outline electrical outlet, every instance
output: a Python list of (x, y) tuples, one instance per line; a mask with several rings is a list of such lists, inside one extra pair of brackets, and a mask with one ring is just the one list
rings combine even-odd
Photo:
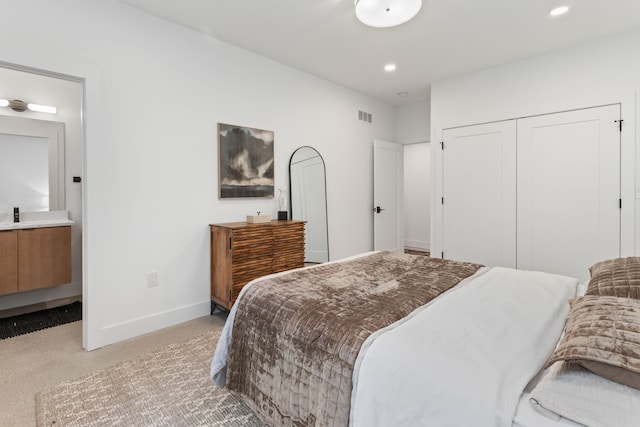
[(158, 274), (156, 271), (152, 271), (147, 273), (147, 287), (153, 287), (158, 286)]

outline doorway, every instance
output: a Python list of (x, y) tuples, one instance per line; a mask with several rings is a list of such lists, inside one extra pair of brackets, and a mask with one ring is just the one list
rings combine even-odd
[[(374, 167), (374, 194), (374, 213), (374, 225), (381, 228), (387, 237), (387, 247), (375, 246), (375, 250), (391, 250), (415, 252), (424, 255), (430, 255), (430, 240), (431, 206), (430, 197), (431, 143), (427, 141), (400, 145), (383, 141), (378, 141), (378, 145), (374, 147), (374, 155), (378, 160)], [(397, 203), (396, 228), (390, 220), (386, 207), (393, 202)], [(380, 186), (376, 186), (376, 182), (385, 182), (386, 195), (381, 194)], [(379, 229), (374, 229), (374, 243), (382, 238)], [(387, 202), (381, 202), (381, 197), (387, 197)], [(377, 212), (376, 206), (380, 206), (381, 211)]]
[(432, 144), (427, 141), (403, 145), (404, 158), (404, 250), (415, 251), (422, 253), (430, 253), (430, 245), (431, 201), (430, 190), (431, 156)]
[(403, 153), (401, 145), (386, 141), (376, 139), (373, 143), (374, 147), (373, 154), (374, 171), (373, 184), (373, 198), (374, 204), (373, 209), (374, 221), (373, 248), (377, 251), (383, 251), (402, 252), (404, 248), (403, 187)]
[[(0, 296), (0, 311), (19, 313), (50, 308), (83, 300), (83, 189), (82, 182), (84, 167), (84, 131), (82, 117), (84, 98), (84, 85), (82, 80), (10, 64), (0, 63), (0, 81), (6, 84), (2, 97), (11, 100), (17, 99), (37, 104), (55, 106), (58, 111), (54, 114), (30, 111), (15, 111), (10, 108), (0, 108), (0, 115), (17, 117), (38, 122), (59, 122), (64, 126), (64, 170), (59, 173), (61, 186), (64, 190), (64, 203), (51, 210), (68, 210), (69, 218), (75, 222), (71, 227), (71, 238), (72, 278), (70, 283), (49, 288)], [(0, 195), (0, 215), (7, 210), (12, 210), (17, 203), (8, 192)]]

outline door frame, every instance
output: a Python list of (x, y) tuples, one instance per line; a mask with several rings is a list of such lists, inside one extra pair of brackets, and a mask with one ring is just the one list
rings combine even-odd
[(77, 82), (83, 85), (82, 111), (78, 112), (82, 117), (83, 142), (82, 147), (83, 157), (81, 189), (82, 195), (82, 344), (83, 350), (90, 351), (103, 346), (102, 325), (102, 308), (100, 303), (101, 287), (97, 277), (101, 256), (92, 256), (101, 250), (96, 242), (101, 240), (97, 236), (102, 228), (90, 222), (94, 211), (90, 202), (91, 185), (89, 164), (100, 156), (94, 153), (100, 146), (101, 137), (100, 90), (101, 85), (100, 70), (98, 66), (86, 61), (57, 56), (43, 55), (39, 51), (23, 52), (16, 55), (8, 55), (0, 61), (3, 67)]

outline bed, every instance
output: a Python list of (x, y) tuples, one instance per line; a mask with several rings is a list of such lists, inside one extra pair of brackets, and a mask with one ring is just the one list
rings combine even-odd
[(416, 255), (376, 252), (258, 279), (245, 286), (230, 312), (212, 361), (211, 378), (215, 383), (241, 395), (250, 408), (268, 424), (296, 426), (536, 426), (640, 426), (640, 307), (637, 293), (640, 288), (640, 258), (609, 260), (592, 266), (592, 279), (586, 289), (575, 279), (557, 275), (441, 260)]

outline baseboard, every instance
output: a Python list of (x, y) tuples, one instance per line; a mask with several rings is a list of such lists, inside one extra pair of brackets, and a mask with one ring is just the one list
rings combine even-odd
[(428, 241), (406, 240), (405, 239), (404, 244), (405, 249), (417, 250), (420, 251), (430, 251), (430, 242)]
[(82, 302), (82, 295), (76, 295), (78, 296), (67, 297), (54, 300), (50, 301), (41, 302), (24, 306), (22, 306), (1, 310), (0, 311), (0, 318), (10, 317), (19, 315), (58, 307), (70, 304), (74, 302), (78, 301)]
[(105, 326), (101, 331), (101, 347), (169, 327), (195, 319), (210, 314), (211, 305), (209, 300), (187, 306), (181, 307), (152, 315), (113, 325)]
[[(76, 282), (51, 287), (32, 290), (24, 292), (20, 292), (3, 295), (0, 299), (0, 310), (20, 309), (24, 307), (37, 306), (40, 304), (45, 304), (59, 300), (64, 300), (68, 298), (74, 298), (83, 293), (82, 283)], [(44, 308), (52, 308), (49, 305)]]

